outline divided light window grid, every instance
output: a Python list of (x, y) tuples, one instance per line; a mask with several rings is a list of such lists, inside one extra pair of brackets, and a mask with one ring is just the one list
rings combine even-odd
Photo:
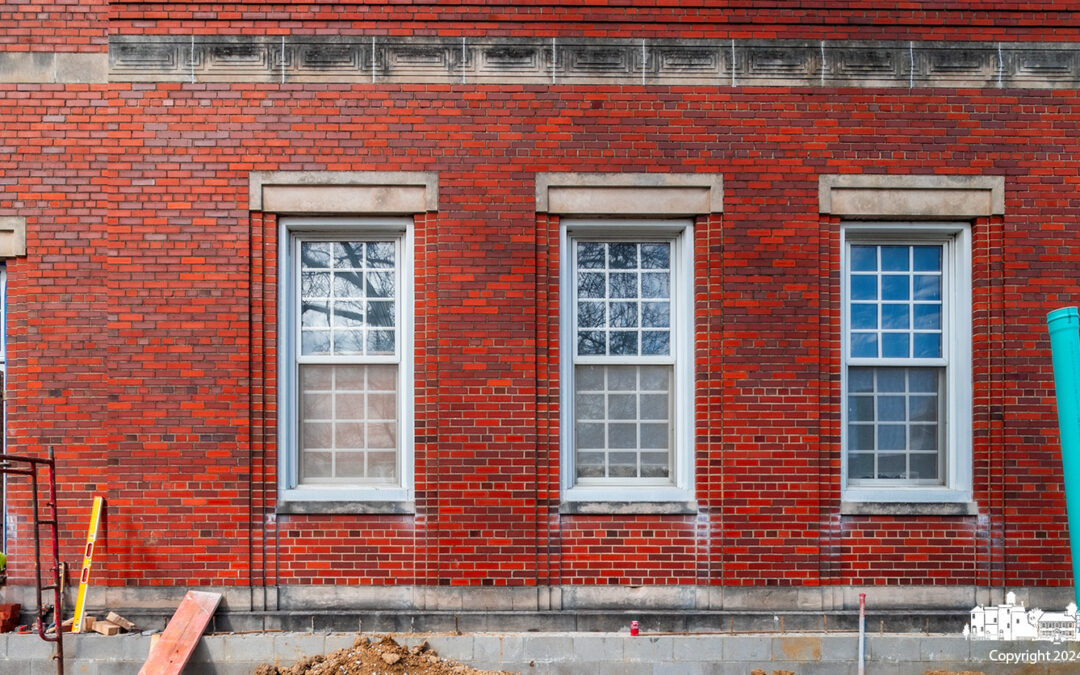
[(574, 394), (574, 449), (576, 483), (599, 484), (626, 482), (669, 484), (673, 476), (673, 444), (674, 376), (672, 308), (673, 243), (669, 241), (595, 241), (572, 239)]
[(943, 485), (945, 478), (946, 444), (945, 440), (949, 326), (948, 279), (949, 242), (943, 241), (875, 243), (858, 239), (848, 242), (845, 299), (847, 333), (845, 341), (846, 377), (846, 418), (847, 478), (850, 485), (906, 484), (911, 485)]
[(299, 453), (298, 474), (299, 484), (394, 484), (398, 483), (399, 433), (398, 370), (400, 366), (401, 336), (397, 326), (400, 304), (400, 245), (398, 240), (325, 240), (296, 239), (298, 332), (296, 363), (298, 368)]

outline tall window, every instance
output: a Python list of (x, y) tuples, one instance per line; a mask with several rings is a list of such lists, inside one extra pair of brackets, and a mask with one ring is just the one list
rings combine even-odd
[(845, 423), (845, 484), (850, 489), (956, 488), (962, 460), (970, 451), (970, 420), (963, 412), (969, 399), (970, 379), (969, 359), (970, 325), (966, 231), (956, 232), (956, 226), (854, 227), (846, 228), (844, 289)]
[(288, 428), (287, 499), (402, 499), (408, 483), (407, 461), (410, 442), (407, 351), (410, 311), (407, 298), (408, 257), (405, 234), (394, 227), (399, 221), (350, 223), (285, 220), (289, 233), (288, 319), (290, 330), (287, 348), (290, 356), (285, 382), (289, 390), (290, 421)]
[(688, 397), (689, 326), (691, 314), (688, 248), (691, 237), (689, 223), (638, 223), (602, 224), (569, 221), (565, 240), (564, 309), (564, 362), (564, 422), (568, 497), (584, 499), (648, 500), (685, 498), (685, 494), (675, 495), (674, 489), (686, 489), (690, 420)]

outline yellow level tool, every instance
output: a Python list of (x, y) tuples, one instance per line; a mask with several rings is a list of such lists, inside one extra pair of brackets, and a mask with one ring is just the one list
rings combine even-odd
[(72, 632), (77, 633), (81, 632), (85, 609), (85, 602), (95, 544), (97, 537), (104, 501), (103, 497), (95, 496), (93, 500), (90, 523), (88, 530), (86, 547), (85, 549), (75, 610), (74, 621), (72, 627)]

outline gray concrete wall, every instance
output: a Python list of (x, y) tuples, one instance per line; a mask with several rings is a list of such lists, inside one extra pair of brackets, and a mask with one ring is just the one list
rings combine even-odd
[[(507, 633), (503, 634), (429, 635), (395, 635), (398, 642), (412, 646), (425, 638), (440, 656), (478, 667), (530, 674), (577, 675), (748, 675), (752, 669), (795, 671), (796, 675), (856, 675), (857, 635), (853, 633), (658, 635), (643, 634), (634, 638), (625, 633)], [(1080, 673), (1080, 643), (968, 641), (958, 635), (868, 635), (866, 675), (922, 675), (927, 669), (981, 671), (990, 675), (1064, 675)], [(204, 635), (184, 675), (250, 675), (261, 662), (288, 665), (305, 656), (319, 654), (351, 646), (357, 634), (349, 633), (258, 633)], [(91, 634), (65, 637), (66, 674), (115, 675), (136, 674), (149, 650), (150, 638), (142, 635), (102, 636)], [(51, 660), (52, 646), (33, 635), (0, 634), (0, 673), (54, 675), (55, 663)]]

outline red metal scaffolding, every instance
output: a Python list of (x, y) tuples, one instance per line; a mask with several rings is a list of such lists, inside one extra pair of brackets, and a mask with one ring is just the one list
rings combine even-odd
[[(32, 506), (34, 555), (37, 617), (36, 624), (38, 634), (43, 640), (56, 643), (57, 674), (64, 675), (63, 640), (63, 602), (60, 575), (58, 514), (56, 494), (56, 468), (54, 452), (50, 446), (48, 459), (0, 454), (0, 473), (30, 476)], [(41, 533), (42, 525), (49, 528), (51, 539), (51, 558), (47, 580), (42, 575)], [(44, 619), (47, 609), (42, 600), (43, 592), (53, 590), (53, 618), (56, 628), (54, 635), (47, 634), (48, 625)], [(39, 492), (41, 488), (39, 479), (41, 472), (48, 468), (47, 491), (47, 500), (45, 504), (45, 517), (42, 517)]]

